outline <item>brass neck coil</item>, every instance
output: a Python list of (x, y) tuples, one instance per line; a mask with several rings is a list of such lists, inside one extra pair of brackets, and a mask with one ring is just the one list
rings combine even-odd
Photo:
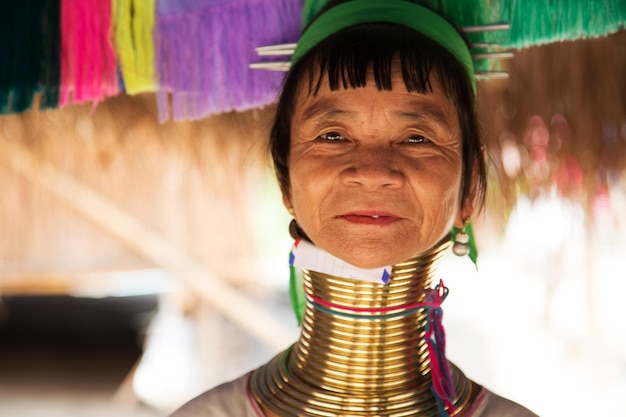
[[(388, 285), (336, 277), (307, 270), (303, 271), (305, 291), (335, 306), (356, 309), (355, 313), (349, 316), (337, 314), (333, 309), (317, 309), (308, 295), (300, 338), (294, 345), (257, 370), (252, 377), (252, 395), (262, 407), (280, 416), (387, 416), (392, 417), (438, 415), (438, 405), (431, 388), (430, 361), (424, 336), (428, 319), (426, 310), (417, 310), (409, 314), (373, 316), (360, 311), (387, 309), (423, 302), (427, 291), (432, 286), (434, 273), (441, 258), (450, 247), (450, 240), (445, 240), (426, 253), (393, 267)], [(457, 396), (454, 402), (457, 415), (470, 403), (471, 383), (456, 367), (452, 366), (454, 383)]]

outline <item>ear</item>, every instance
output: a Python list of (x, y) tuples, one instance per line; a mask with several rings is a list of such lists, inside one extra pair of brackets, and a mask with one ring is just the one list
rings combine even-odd
[(454, 226), (460, 229), (464, 227), (467, 221), (471, 218), (474, 211), (474, 205), (472, 199), (468, 198), (466, 204), (462, 205), (457, 212), (454, 222)]
[(284, 193), (282, 195), (282, 199), (284, 207), (286, 208), (289, 213), (293, 215), (293, 207), (290, 201), (288, 196)]
[(459, 201), (459, 209), (457, 212), (454, 222), (454, 226), (459, 228), (463, 228), (468, 220), (471, 218), (475, 211), (476, 205), (476, 201), (478, 186), (478, 178), (477, 169), (475, 163), (470, 182), (470, 186), (469, 193), (465, 201)]

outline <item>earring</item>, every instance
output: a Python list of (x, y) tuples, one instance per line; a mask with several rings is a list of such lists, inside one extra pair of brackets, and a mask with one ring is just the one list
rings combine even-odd
[(300, 229), (295, 218), (295, 213), (294, 208), (290, 207), (288, 208), (287, 209), (288, 213), (293, 217), (289, 224), (288, 230), (291, 237), (295, 240), (297, 240), (301, 238), (299, 231)]
[(300, 229), (295, 219), (292, 219), (290, 223), (289, 224), (289, 233), (291, 237), (295, 240), (297, 240), (301, 238)]
[(470, 239), (470, 235), (466, 232), (467, 222), (466, 222), (461, 230), (459, 230), (454, 239), (453, 250), (454, 254), (461, 257), (468, 255), (470, 251), (470, 244), (469, 246)]
[(296, 218), (292, 219), (289, 225), (289, 231), (290, 235), (294, 240), (303, 239), (310, 241), (309, 237), (306, 234), (303, 230), (298, 224)]

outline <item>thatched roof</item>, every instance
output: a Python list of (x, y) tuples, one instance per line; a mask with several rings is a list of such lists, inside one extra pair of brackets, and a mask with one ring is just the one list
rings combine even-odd
[[(34, 185), (14, 168), (25, 155), (51, 167), (101, 196), (215, 267), (228, 270), (223, 259), (251, 262), (249, 248), (242, 243), (250, 232), (248, 195), (241, 192), (266, 172), (268, 167), (264, 152), (272, 108), (217, 116), (200, 121), (159, 123), (154, 94), (113, 97), (95, 106), (76, 105), (54, 110), (30, 110), (22, 114), (0, 116), (0, 187), (3, 196), (0, 206), (0, 274), (37, 274), (47, 271), (70, 269), (100, 269), (145, 266), (149, 264), (74, 212), (39, 186)], [(509, 209), (514, 203), (517, 193), (531, 193), (539, 183), (548, 184), (560, 178), (565, 195), (587, 202), (602, 185), (625, 175), (626, 163), (626, 31), (606, 38), (554, 44), (518, 51), (512, 61), (503, 63), (511, 75), (510, 80), (480, 82), (479, 104), (493, 169), (494, 186), (490, 205)], [(504, 144), (509, 152), (511, 143), (519, 150), (522, 164), (516, 173), (506, 172), (501, 158)], [(533, 131), (540, 141), (547, 131), (549, 141), (544, 145), (545, 158), (540, 161), (541, 149), (529, 149)], [(578, 170), (583, 174), (580, 185), (575, 177)], [(565, 182), (564, 171), (574, 177)], [(239, 268), (237, 274), (244, 275), (246, 268)], [(542, 162), (546, 167), (530, 166)]]
[[(107, 203), (138, 219), (143, 224), (232, 279), (243, 279), (249, 271), (254, 255), (245, 239), (250, 233), (248, 202), (248, 189), (251, 182), (263, 183), (267, 166), (264, 157), (269, 109), (223, 115), (199, 121), (158, 124), (154, 95), (120, 96), (106, 101), (93, 108), (89, 105), (71, 106), (56, 110), (31, 110), (19, 115), (0, 115), (0, 188), (3, 194), (0, 209), (0, 275), (5, 277), (17, 275), (68, 274), (97, 270), (149, 267), (154, 265), (125, 247), (99, 224), (87, 218), (75, 209), (80, 200), (64, 201), (33, 180), (25, 171), (52, 169), (53, 173), (44, 173), (43, 178), (61, 178), (101, 198)], [(223, 260), (237, 261), (240, 267), (233, 272)]]
[[(626, 30), (608, 37), (581, 41), (558, 43), (517, 51), (513, 60), (504, 64), (510, 75), (510, 79), (482, 85), (480, 103), (483, 128), (487, 134), (489, 153), (494, 163), (494, 173), (500, 185), (493, 193), (494, 201), (508, 208), (513, 204), (518, 193), (533, 195), (540, 189), (556, 184), (561, 195), (580, 202), (587, 208), (591, 199), (610, 182), (624, 181), (626, 166)], [(519, 153), (521, 166), (516, 170), (503, 161), (503, 151), (510, 156), (515, 154), (515, 149)]]

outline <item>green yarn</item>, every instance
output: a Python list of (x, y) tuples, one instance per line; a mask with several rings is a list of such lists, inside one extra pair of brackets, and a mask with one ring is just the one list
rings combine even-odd
[(551, 0), (510, 0), (510, 17), (511, 26), (510, 41), (504, 45), (513, 48), (523, 48), (555, 42), (600, 37), (623, 30), (626, 26), (626, 0), (585, 0), (573, 1)]
[[(509, 23), (511, 27), (510, 31), (500, 31), (468, 35), (469, 40), (474, 41), (499, 42), (503, 47), (519, 49), (549, 43), (606, 36), (626, 28), (626, 1), (622, 0), (494, 0), (476, 0), (470, 1), (448, 0), (425, 0), (417, 2), (437, 11), (460, 27), (493, 23)], [(305, 0), (302, 17), (304, 24), (308, 23), (329, 0)]]
[(304, 0), (303, 10), (302, 17), (302, 27), (305, 27), (313, 18), (324, 6), (329, 0)]
[(24, 0), (19, 2), (13, 1), (0, 2), (0, 73), (0, 113), (22, 112), (31, 108), (36, 93), (41, 93), (41, 108), (57, 107), (60, 78), (60, 33), (59, 29), (60, 9), (59, 0)]
[(297, 321), (298, 326), (301, 326), (304, 314), (306, 302), (303, 286), (304, 284), (303, 279), (302, 270), (291, 265), (290, 266), (290, 274), (289, 291), (291, 304)]
[(43, 52), (41, 56), (38, 89), (40, 96), (40, 109), (57, 108), (59, 104), (59, 95), (61, 75), (61, 52), (60, 29), (60, 0), (43, 0), (39, 14), (42, 30), (40, 42), (42, 42)]
[[(475, 33), (467, 33), (467, 38), (473, 43), (495, 43), (506, 49), (521, 49), (555, 42), (568, 41), (606, 36), (626, 28), (626, 0), (469, 0), (465, 1), (453, 0), (425, 0), (417, 2), (436, 11), (459, 27), (500, 23), (510, 23), (510, 30)], [(302, 18), (304, 26), (321, 10), (328, 0), (305, 0)], [(500, 66), (496, 60), (478, 60), (474, 62), (475, 71), (498, 70)], [(479, 48), (473, 52), (489, 52), (492, 48)], [(352, 0), (367, 3), (369, 0)]]
[(36, 59), (41, 53), (41, 45), (32, 42), (34, 36), (33, 29), (37, 32), (38, 28), (28, 29), (35, 15), (34, 10), (30, 4), (23, 4), (13, 1), (0, 2), (0, 40), (0, 83), (0, 112), (25, 111), (32, 102), (38, 79), (37, 69), (35, 65)]

